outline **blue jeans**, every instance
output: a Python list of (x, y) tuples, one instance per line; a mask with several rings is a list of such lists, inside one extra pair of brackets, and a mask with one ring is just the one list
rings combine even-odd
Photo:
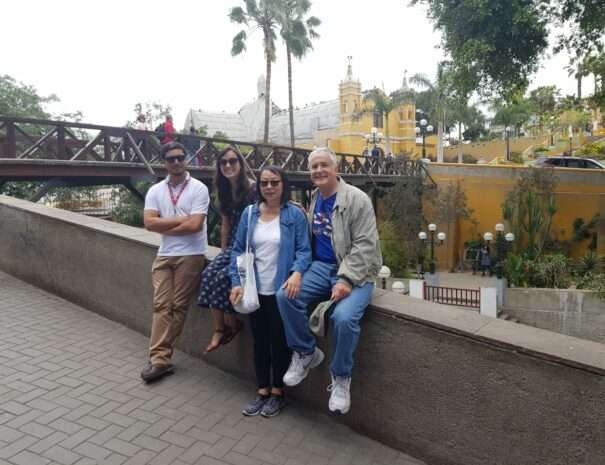
[[(309, 328), (308, 321), (308, 305), (313, 302), (329, 299), (332, 288), (337, 281), (337, 266), (313, 260), (311, 267), (303, 275), (300, 292), (297, 298), (289, 300), (281, 288), (276, 295), (278, 305), (283, 322), (288, 346), (293, 350), (302, 354), (308, 354), (314, 351), (316, 344), (315, 339)], [(331, 374), (335, 376), (350, 377), (353, 365), (353, 357), (358, 341), (360, 333), (360, 322), (371, 299), (374, 283), (367, 283), (360, 287), (354, 287), (350, 295), (336, 304), (330, 317), (330, 321), (334, 350), (330, 368)]]

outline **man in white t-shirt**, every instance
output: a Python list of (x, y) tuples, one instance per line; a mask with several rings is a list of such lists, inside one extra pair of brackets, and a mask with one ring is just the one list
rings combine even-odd
[(175, 367), (170, 363), (176, 339), (181, 333), (191, 299), (198, 286), (200, 274), (205, 265), (207, 245), (206, 217), (209, 203), (208, 189), (203, 183), (191, 177), (186, 170), (186, 151), (182, 144), (174, 142), (162, 146), (161, 155), (166, 169), (169, 174), (166, 179), (152, 186), (146, 195), (144, 211), (144, 223), (147, 230), (162, 233), (160, 249), (152, 267), (153, 293), (153, 317), (150, 340), (149, 365), (140, 373), (144, 382), (151, 382), (173, 372)]

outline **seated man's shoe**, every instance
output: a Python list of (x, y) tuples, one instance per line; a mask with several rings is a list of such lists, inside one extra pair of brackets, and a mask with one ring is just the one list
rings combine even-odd
[(280, 395), (272, 395), (269, 399), (263, 406), (261, 410), (260, 415), (266, 418), (277, 416), (286, 405), (286, 400), (284, 394)]
[(141, 371), (141, 377), (145, 383), (149, 383), (157, 380), (167, 375), (174, 373), (174, 367), (172, 364), (162, 365), (153, 365), (150, 363)]
[(265, 404), (269, 401), (270, 397), (269, 395), (265, 395), (257, 394), (254, 400), (247, 404), (242, 411), (243, 416), (255, 416), (259, 414), (262, 410)]
[(303, 355), (297, 352), (293, 353), (291, 362), (287, 371), (283, 379), (284, 384), (288, 386), (296, 386), (305, 379), (311, 369), (320, 365), (325, 357), (323, 353), (317, 346), (312, 354)]
[(329, 410), (332, 412), (337, 412), (341, 414), (346, 414), (350, 409), (351, 400), (350, 397), (350, 389), (351, 377), (344, 377), (332, 376), (332, 384), (326, 389), (331, 393), (329, 401)]

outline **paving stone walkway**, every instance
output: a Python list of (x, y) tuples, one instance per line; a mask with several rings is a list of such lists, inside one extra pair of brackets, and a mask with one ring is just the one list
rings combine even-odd
[(145, 386), (138, 377), (147, 356), (147, 339), (138, 333), (0, 272), (0, 465), (72, 465), (115, 464), (188, 465), (262, 465), (344, 464), (363, 465), (423, 465), (419, 461), (358, 434), (328, 416), (291, 405), (276, 419), (244, 418), (240, 412), (242, 405), (249, 399), (254, 387), (196, 359), (177, 352), (178, 373), (155, 385)]

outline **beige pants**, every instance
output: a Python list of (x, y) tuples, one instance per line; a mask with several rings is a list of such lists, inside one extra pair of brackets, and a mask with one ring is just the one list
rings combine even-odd
[(207, 261), (203, 255), (177, 257), (159, 256), (154, 260), (152, 268), (152, 278), (154, 290), (153, 301), (153, 317), (150, 341), (150, 360), (153, 365), (164, 366), (170, 363), (175, 341), (182, 331), (189, 305), (198, 287), (201, 273)]

